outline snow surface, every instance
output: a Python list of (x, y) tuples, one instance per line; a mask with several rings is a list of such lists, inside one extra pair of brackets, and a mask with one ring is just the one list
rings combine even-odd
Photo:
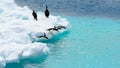
[[(51, 14), (49, 18), (46, 18), (43, 13), (39, 12), (38, 13), (38, 21), (35, 21), (32, 16), (32, 10), (31, 10), (26, 6), (22, 8), (17, 6), (14, 1), (15, 0), (0, 0), (0, 68), (3, 68), (6, 64), (7, 63), (15, 62), (19, 62), (20, 59), (23, 59), (36, 56), (39, 56), (43, 54), (48, 54), (49, 50), (49, 49), (45, 43), (38, 42), (34, 42), (32, 41), (47, 40), (44, 38), (38, 38), (38, 36), (42, 36), (45, 32), (46, 34), (49, 39), (56, 35), (65, 31), (68, 30), (69, 26), (70, 26), (66, 19), (64, 19), (58, 16), (52, 16)], [(47, 31), (47, 29), (52, 28), (55, 26), (64, 26), (67, 28), (57, 31)]]

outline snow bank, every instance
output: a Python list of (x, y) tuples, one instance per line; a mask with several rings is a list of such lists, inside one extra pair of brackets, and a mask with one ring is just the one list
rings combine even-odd
[[(46, 40), (47, 39), (43, 37), (41, 38), (38, 36), (43, 36), (45, 32), (46, 35), (49, 39), (56, 35), (57, 34), (61, 33), (69, 29), (69, 24), (65, 19), (61, 18), (58, 15), (57, 17), (55, 16), (50, 15), (50, 17), (48, 18), (45, 17), (43, 13), (39, 12), (38, 15), (38, 21), (35, 21), (32, 16), (32, 10), (28, 9), (28, 7), (22, 7), (24, 8), (19, 7), (15, 4), (14, 0), (0, 0), (0, 68), (4, 67), (6, 64), (7, 63), (15, 62), (19, 62), (20, 59), (23, 59), (36, 56), (39, 56), (43, 54), (47, 54), (49, 50), (49, 49), (45, 43), (35, 42), (32, 41)], [(49, 28), (53, 28), (55, 26), (64, 26), (65, 28), (66, 29), (61, 29), (57, 31), (51, 30), (53, 31), (48, 31)]]

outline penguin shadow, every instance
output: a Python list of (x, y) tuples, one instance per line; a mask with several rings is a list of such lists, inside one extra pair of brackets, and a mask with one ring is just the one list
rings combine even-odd
[(47, 55), (42, 55), (42, 56), (34, 58), (29, 58), (20, 60), (20, 62), (8, 63), (7, 63), (5, 68), (26, 68), (24, 67), (28, 64), (31, 65), (35, 65), (34, 66), (38, 64), (42, 67), (39, 68), (45, 68), (43, 67), (44, 65), (43, 64), (46, 59), (47, 59)]

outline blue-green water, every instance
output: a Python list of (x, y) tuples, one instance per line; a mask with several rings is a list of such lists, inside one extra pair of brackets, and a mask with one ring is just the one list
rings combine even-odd
[(7, 64), (6, 68), (120, 68), (120, 30), (120, 20), (111, 19), (105, 18), (80, 17), (64, 17), (67, 18), (71, 25), (72, 26), (70, 31), (55, 37), (52, 39), (46, 42), (48, 45), (50, 49), (50, 51), (49, 55), (30, 60), (31, 59), (22, 60), (18, 63), (15, 63)]

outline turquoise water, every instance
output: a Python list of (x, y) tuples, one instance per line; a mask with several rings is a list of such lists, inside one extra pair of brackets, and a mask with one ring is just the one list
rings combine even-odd
[(120, 30), (120, 20), (105, 18), (101, 18), (83, 17), (64, 17), (67, 18), (71, 25), (72, 26), (70, 32), (66, 32), (60, 35), (55, 37), (52, 39), (48, 41), (45, 41), (48, 45), (50, 49), (50, 51), (49, 55), (40, 57), (38, 57), (35, 59), (31, 59), (21, 60), (21, 62), (17, 63), (15, 63), (7, 64), (6, 68), (120, 68)]

